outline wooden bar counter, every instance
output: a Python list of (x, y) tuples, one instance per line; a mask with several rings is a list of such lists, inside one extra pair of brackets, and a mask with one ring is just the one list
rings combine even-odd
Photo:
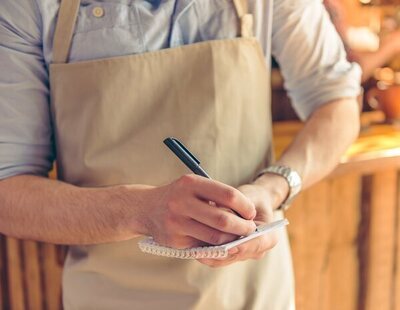
[[(297, 310), (383, 310), (400, 309), (400, 220), (398, 208), (400, 195), (399, 184), (400, 154), (400, 129), (390, 125), (373, 125), (361, 132), (360, 137), (348, 151), (341, 163), (329, 177), (301, 194), (287, 213), (290, 222), (289, 231), (292, 247), (296, 281)], [(61, 309), (61, 291), (60, 284), (64, 254), (63, 248), (48, 244), (13, 239), (2, 236), (0, 240), (0, 309)], [(278, 155), (289, 142), (302, 126), (299, 122), (282, 122), (274, 124), (275, 143)]]

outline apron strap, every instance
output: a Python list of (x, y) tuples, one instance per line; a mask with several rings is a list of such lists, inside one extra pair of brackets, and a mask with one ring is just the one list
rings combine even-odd
[(248, 0), (233, 0), (237, 14), (239, 18), (240, 22), (240, 31), (239, 35), (242, 37), (253, 37), (253, 15), (248, 13)]
[(71, 43), (79, 10), (80, 4), (80, 0), (61, 0), (56, 27), (55, 29), (53, 45), (53, 63), (67, 63), (68, 61)]

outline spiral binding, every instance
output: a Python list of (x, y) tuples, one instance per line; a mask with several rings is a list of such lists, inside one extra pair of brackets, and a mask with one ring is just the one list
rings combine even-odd
[(210, 258), (214, 259), (219, 258), (224, 258), (228, 256), (228, 249), (223, 246), (211, 246), (201, 247), (186, 249), (176, 249), (168, 247), (162, 246), (157, 243), (150, 237), (146, 238), (146, 239), (139, 241), (139, 247), (142, 252), (150, 254), (172, 258), (187, 259), (193, 259)]
[(247, 236), (219, 246), (209, 246), (184, 249), (176, 249), (160, 245), (154, 241), (152, 237), (148, 237), (138, 242), (138, 245), (142, 252), (165, 257), (184, 259), (192, 259), (209, 258), (213, 259), (224, 258), (228, 256), (228, 250), (250, 240), (251, 240), (276, 229), (283, 227), (289, 223), (287, 219), (282, 219), (271, 223), (258, 226), (255, 232)]

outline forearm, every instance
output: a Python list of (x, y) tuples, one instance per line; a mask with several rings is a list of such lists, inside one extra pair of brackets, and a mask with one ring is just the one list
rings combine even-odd
[[(254, 231), (255, 227), (253, 220), (255, 213), (254, 205), (239, 191), (225, 184), (194, 175), (185, 175), (170, 183), (159, 187), (143, 185), (127, 185), (99, 188), (82, 188), (46, 178), (23, 175), (0, 181), (0, 232), (9, 236), (61, 244), (92, 244), (127, 240), (139, 235), (149, 235), (161, 244), (178, 248), (196, 247), (206, 243), (215, 245), (231, 241), (241, 235), (247, 235)], [(212, 201), (226, 208), (216, 208), (209, 205), (208, 201)], [(224, 209), (231, 209), (242, 216), (238, 216)]]
[(106, 188), (81, 188), (58, 181), (35, 176), (22, 175), (0, 181), (0, 232), (7, 235), (20, 238), (29, 239), (61, 244), (90, 244), (125, 240), (132, 238), (141, 233), (140, 224), (134, 220), (135, 214), (139, 215), (143, 206), (143, 202), (148, 194), (148, 189), (143, 186), (133, 186), (129, 188), (122, 186)]
[(353, 99), (342, 99), (322, 106), (313, 113), (300, 132), (278, 161), (277, 164), (282, 165), (286, 165), (298, 171), (302, 178), (303, 182), (303, 189), (308, 187), (320, 180), (332, 171), (338, 163), (342, 155), (355, 139), (359, 132), (359, 110), (357, 102)]
[[(307, 188), (329, 174), (339, 162), (341, 156), (351, 144), (357, 136), (359, 132), (359, 109), (355, 99), (343, 99), (323, 105), (313, 113), (303, 128), (283, 154), (276, 164), (290, 167), (298, 172), (302, 178), (303, 182), (303, 189)], [(273, 189), (275, 200), (275, 207), (278, 207), (282, 201), (286, 198), (289, 189), (286, 181), (281, 177), (270, 174), (265, 174), (256, 181), (259, 184)]]

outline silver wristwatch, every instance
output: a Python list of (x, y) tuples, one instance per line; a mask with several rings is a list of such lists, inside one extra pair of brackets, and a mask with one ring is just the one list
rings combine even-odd
[(302, 180), (299, 174), (294, 170), (288, 167), (284, 166), (271, 166), (262, 170), (258, 176), (260, 176), (266, 173), (270, 173), (279, 175), (285, 178), (288, 183), (289, 187), (289, 192), (287, 197), (282, 203), (279, 208), (280, 209), (286, 211), (292, 201), (297, 195), (300, 191), (302, 187)]

